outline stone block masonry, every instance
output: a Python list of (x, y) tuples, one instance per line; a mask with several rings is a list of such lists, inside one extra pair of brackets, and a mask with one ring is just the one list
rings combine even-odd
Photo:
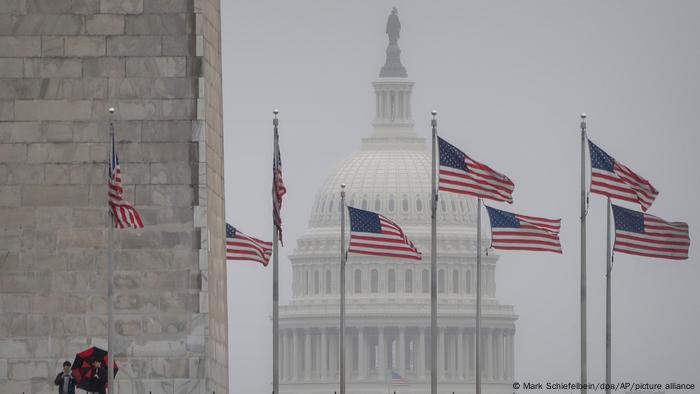
[(114, 244), (116, 357), (121, 369), (116, 384), (120, 394), (143, 393), (228, 393), (228, 359), (226, 285), (224, 258), (223, 132), (222, 127), (220, 0), (0, 0), (0, 393), (55, 393), (53, 379), (63, 363), (88, 346), (106, 346), (107, 318), (106, 276), (107, 252), (105, 161), (108, 150), (108, 107), (116, 107), (114, 121), (127, 196), (140, 211), (146, 227), (140, 230), (116, 230)]

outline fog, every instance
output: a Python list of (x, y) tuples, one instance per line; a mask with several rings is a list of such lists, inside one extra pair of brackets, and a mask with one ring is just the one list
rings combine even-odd
[[(698, 113), (700, 106), (700, 2), (688, 1), (591, 1), (587, 2), (421, 1), (222, 1), (222, 33), (227, 221), (250, 235), (271, 240), (272, 109), (279, 108), (284, 180), (288, 190), (283, 209), (285, 247), (280, 249), (280, 304), (290, 299), (291, 267), (287, 257), (306, 228), (314, 195), (339, 160), (358, 150), (361, 138), (370, 135), (375, 103), (371, 84), (385, 60), (385, 23), (392, 6), (397, 6), (402, 25), (401, 36), (402, 61), (415, 85), (412, 97), (416, 133), (429, 138), (430, 110), (437, 109), (440, 135), (510, 177), (516, 185), (513, 206), (498, 205), (510, 211), (546, 217), (561, 217), (563, 255), (502, 251), (497, 266), (497, 296), (502, 303), (514, 305), (516, 314), (515, 381), (577, 381), (579, 377), (579, 270), (580, 148), (579, 113), (587, 112), (589, 137), (618, 160), (649, 180), (661, 192), (649, 212), (668, 220), (689, 222), (691, 242), (690, 258), (682, 263), (616, 254), (612, 282), (612, 381), (700, 383), (700, 302), (698, 237), (700, 206), (695, 202), (700, 191)], [(236, 394), (271, 392), (271, 353), (272, 268), (245, 262), (228, 262), (229, 360), (230, 392)], [(605, 200), (592, 194), (588, 218), (588, 381), (603, 382), (605, 377)]]

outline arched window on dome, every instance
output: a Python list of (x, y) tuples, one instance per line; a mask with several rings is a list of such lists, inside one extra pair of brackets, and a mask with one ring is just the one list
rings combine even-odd
[(315, 270), (314, 271), (314, 294), (317, 295), (320, 293), (320, 288), (319, 271)]
[(440, 202), (441, 200), (441, 208), (442, 212), (446, 212), (447, 210), (445, 199), (441, 199)]
[(457, 209), (455, 200), (453, 200), (451, 201), (452, 209), (453, 213), (457, 213)]
[(409, 208), (409, 204), (407, 195), (404, 194), (402, 202), (402, 208), (403, 212), (408, 212)]
[(330, 198), (328, 204), (328, 212), (331, 213), (333, 212), (334, 200), (333, 198)]
[(430, 280), (429, 276), (429, 272), (426, 268), (422, 271), (421, 278), (421, 287), (422, 293), (429, 293), (429, 289), (430, 285), (429, 284)]
[(423, 206), (422, 201), (419, 194), (418, 196), (417, 194), (416, 199), (416, 211), (418, 212), (422, 212)]
[(379, 277), (378, 270), (376, 269), (372, 269), (371, 272), (371, 280), (370, 291), (375, 294), (378, 293), (378, 287)]
[(471, 294), (471, 271), (469, 270), (467, 270), (466, 275), (466, 292), (467, 294)]
[(465, 213), (465, 204), (464, 200), (460, 200), (459, 204), (460, 206), (461, 212), (464, 213)]
[(381, 210), (381, 200), (380, 195), (377, 195), (375, 200), (374, 209), (377, 213), (378, 212)]
[(367, 197), (368, 196), (364, 195), (362, 200), (361, 207), (363, 210), (367, 210), (368, 208), (368, 202)]
[(321, 203), (321, 206), (319, 210), (321, 212), (325, 212), (326, 202), (326, 201), (324, 198)]
[(308, 270), (304, 270), (304, 295), (308, 295), (309, 291), (309, 274)]
[(391, 293), (395, 293), (396, 291), (396, 277), (395, 270), (393, 269), (389, 269), (388, 272), (388, 292)]
[(445, 272), (442, 268), (438, 273), (438, 292), (441, 293), (445, 293)]
[(452, 293), (456, 294), (459, 293), (459, 273), (457, 269), (453, 270), (453, 278)]
[(359, 269), (355, 269), (354, 276), (354, 293), (356, 294), (360, 294), (361, 292), (362, 277), (361, 270)]
[(332, 290), (332, 275), (330, 270), (326, 270), (325, 279), (325, 294), (331, 294)]
[(389, 197), (388, 204), (388, 211), (390, 212), (394, 212), (395, 205), (394, 198), (393, 194), (392, 193)]
[(410, 268), (405, 271), (405, 277), (404, 288), (405, 292), (409, 294), (413, 292), (413, 272)]

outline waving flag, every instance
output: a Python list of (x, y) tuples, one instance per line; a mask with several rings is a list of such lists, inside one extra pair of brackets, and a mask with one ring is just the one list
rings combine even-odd
[(514, 184), (510, 179), (487, 166), (472, 159), (453, 145), (438, 137), (439, 149), (439, 190), (461, 194), (466, 194), (488, 199), (512, 203), (512, 193), (514, 189)]
[(282, 169), (281, 156), (278, 143), (276, 138), (275, 142), (277, 145), (276, 149), (277, 155), (275, 159), (276, 161), (276, 166), (273, 165), (273, 186), (272, 190), (273, 198), (273, 219), (274, 225), (278, 233), (279, 240), (283, 245), (282, 236), (282, 220), (281, 216), (282, 200), (287, 191), (282, 179)]
[(130, 203), (124, 199), (121, 172), (115, 145), (114, 137), (112, 134), (112, 150), (111, 159), (109, 165), (108, 192), (108, 202), (116, 228), (123, 228), (127, 227), (138, 228), (143, 228), (144, 226), (139, 214), (135, 208)]
[(668, 222), (658, 217), (618, 206), (612, 205), (615, 224), (615, 234), (614, 251), (628, 254), (667, 259), (683, 260), (688, 258), (688, 254), (690, 242), (688, 224), (681, 222)]
[(227, 223), (226, 226), (226, 260), (238, 260), (255, 261), (261, 263), (263, 266), (267, 266), (272, 253), (272, 243), (263, 241), (245, 234), (239, 231)]
[(610, 156), (600, 148), (589, 140), (589, 149), (591, 161), (591, 192), (613, 198), (637, 203), (641, 206), (642, 210), (647, 211), (654, 201), (659, 192), (648, 181), (635, 173)]
[(409, 382), (408, 383), (408, 379), (393, 371), (391, 373), (391, 385), (394, 386), (407, 386)]
[(562, 253), (562, 251), (558, 235), (560, 230), (561, 219), (549, 219), (515, 214), (493, 208), (486, 205), (490, 220), (492, 232), (492, 247), (496, 249), (513, 250), (542, 251), (546, 251), (558, 253)]
[(380, 256), (395, 257), (421, 260), (421, 254), (410, 240), (406, 236), (398, 225), (382, 215), (372, 212), (351, 207), (348, 207), (351, 227), (350, 242), (348, 252), (353, 253)]

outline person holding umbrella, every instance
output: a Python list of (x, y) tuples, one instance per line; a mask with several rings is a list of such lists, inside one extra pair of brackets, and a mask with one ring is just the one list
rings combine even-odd
[(89, 378), (87, 386), (89, 387), (89, 392), (96, 394), (106, 394), (107, 374), (107, 368), (102, 365), (101, 361), (97, 359), (93, 359), (91, 364), (92, 366), (92, 373)]
[(71, 369), (71, 364), (68, 360), (63, 363), (63, 371), (58, 374), (55, 379), (55, 385), (58, 386), (58, 394), (75, 394), (75, 379), (72, 374)]

